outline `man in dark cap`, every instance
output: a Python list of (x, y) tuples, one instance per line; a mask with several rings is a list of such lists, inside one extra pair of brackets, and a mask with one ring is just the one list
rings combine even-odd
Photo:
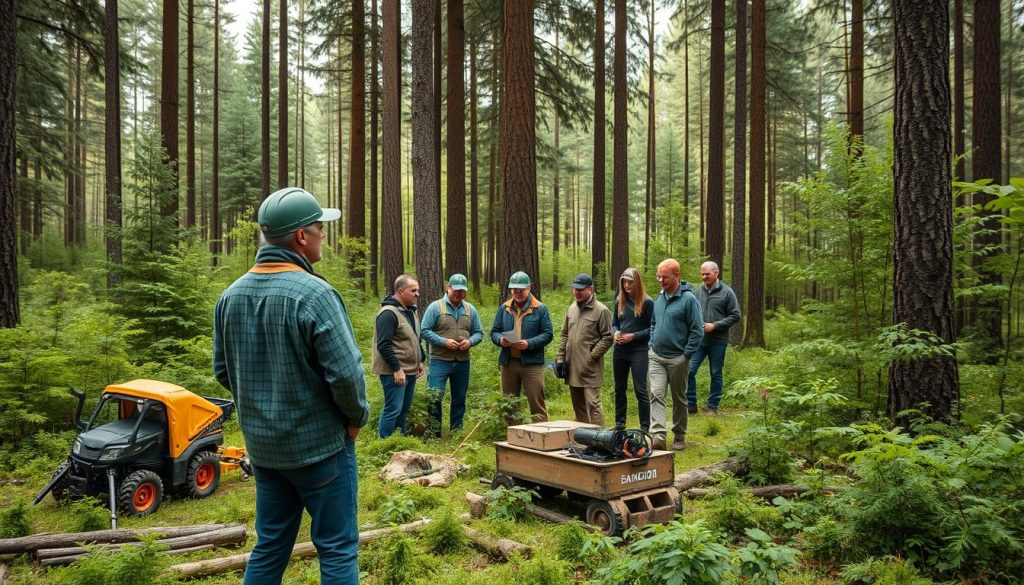
[(604, 426), (604, 417), (600, 392), (603, 382), (604, 356), (613, 343), (611, 328), (612, 315), (608, 308), (595, 298), (594, 281), (590, 275), (584, 273), (576, 276), (571, 286), (575, 302), (568, 308), (560, 335), (559, 349), (556, 358), (556, 365), (569, 386), (576, 421)]

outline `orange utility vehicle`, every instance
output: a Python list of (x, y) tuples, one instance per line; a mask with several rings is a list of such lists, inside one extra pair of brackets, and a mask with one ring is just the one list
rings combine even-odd
[(234, 403), (230, 399), (202, 397), (180, 386), (154, 380), (138, 379), (106, 386), (88, 422), (80, 420), (86, 394), (76, 389), (70, 390), (78, 399), (75, 421), (79, 431), (68, 459), (57, 468), (50, 482), (36, 497), (34, 503), (39, 503), (49, 492), (59, 501), (71, 497), (108, 495), (112, 525), (115, 529), (118, 508), (131, 515), (151, 514), (158, 509), (166, 490), (180, 496), (200, 498), (213, 494), (218, 485), (222, 471), (241, 468), (244, 475), (252, 474), (244, 449), (223, 447), (223, 423), (234, 411)]

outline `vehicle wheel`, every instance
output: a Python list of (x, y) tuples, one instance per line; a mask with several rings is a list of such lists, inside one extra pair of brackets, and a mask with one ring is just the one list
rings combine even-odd
[(129, 474), (121, 483), (118, 493), (118, 502), (119, 510), (128, 515), (147, 515), (157, 511), (163, 498), (163, 484), (158, 474), (150, 470), (136, 470)]
[(498, 472), (494, 477), (491, 483), (491, 489), (494, 490), (501, 488), (512, 489), (517, 483), (512, 477)]
[(607, 501), (594, 499), (588, 504), (586, 512), (586, 522), (591, 525), (599, 529), (607, 536), (614, 536), (622, 532), (624, 525), (624, 520), (615, 510), (611, 504)]
[(202, 498), (208, 496), (214, 492), (219, 484), (220, 474), (220, 461), (216, 453), (212, 451), (203, 451), (194, 455), (189, 462), (186, 485), (184, 491), (185, 497)]

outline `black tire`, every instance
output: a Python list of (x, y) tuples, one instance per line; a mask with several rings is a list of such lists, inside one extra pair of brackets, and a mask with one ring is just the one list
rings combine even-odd
[(163, 483), (159, 475), (150, 470), (137, 470), (132, 472), (122, 481), (118, 490), (118, 502), (119, 512), (128, 515), (148, 515), (157, 511), (162, 501), (164, 492)]
[(220, 473), (220, 461), (215, 451), (203, 451), (194, 455), (191, 459), (188, 466), (186, 481), (183, 491), (185, 497), (194, 498), (203, 498), (212, 494), (219, 485)]
[(614, 536), (621, 533), (625, 527), (624, 520), (615, 510), (613, 506), (607, 501), (594, 499), (589, 502), (586, 511), (586, 519), (587, 523), (599, 529), (607, 536)]
[(507, 475), (498, 472), (494, 477), (491, 483), (491, 489), (495, 490), (503, 487), (507, 489), (511, 489), (518, 484), (515, 479)]

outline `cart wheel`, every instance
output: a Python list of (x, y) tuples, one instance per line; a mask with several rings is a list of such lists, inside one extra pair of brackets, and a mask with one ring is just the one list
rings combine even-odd
[(586, 512), (586, 519), (587, 523), (598, 528), (607, 536), (614, 536), (622, 532), (624, 528), (624, 520), (615, 510), (611, 504), (607, 501), (594, 499), (588, 504)]
[(159, 507), (163, 497), (163, 484), (159, 476), (151, 470), (136, 470), (128, 475), (122, 482), (118, 491), (118, 508), (128, 515), (146, 515), (156, 512)]
[(499, 488), (512, 489), (516, 485), (516, 481), (512, 477), (498, 472), (494, 477), (491, 483), (491, 489), (495, 490)]
[(220, 461), (216, 453), (212, 451), (203, 451), (194, 455), (189, 462), (186, 483), (184, 490), (186, 497), (201, 498), (208, 496), (214, 492), (219, 484), (220, 474)]

